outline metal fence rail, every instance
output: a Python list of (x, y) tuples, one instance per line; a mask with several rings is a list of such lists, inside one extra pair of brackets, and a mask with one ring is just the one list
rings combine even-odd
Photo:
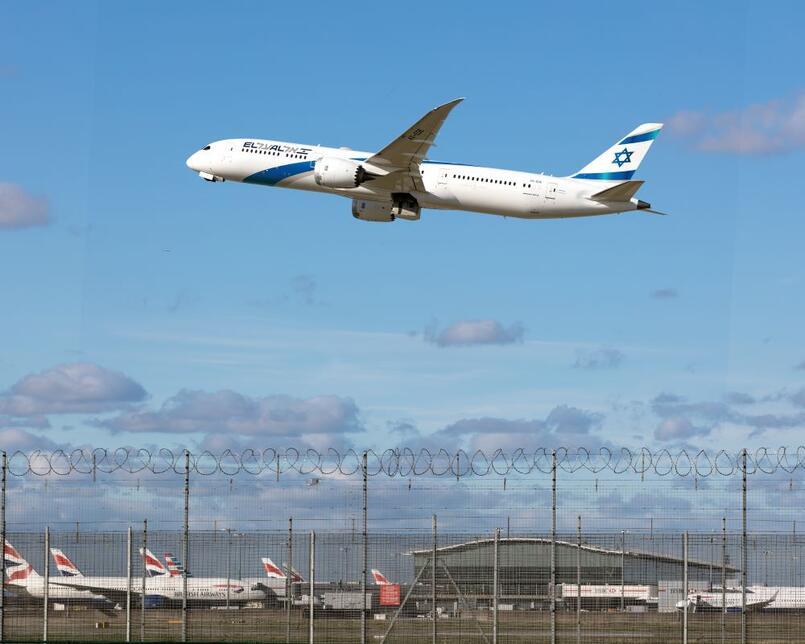
[(433, 456), (416, 467), (421, 452), (326, 454), (289, 450), (265, 450), (259, 462), (252, 455), (148, 453), (127, 450), (0, 456), (0, 535), (5, 541), (0, 598), (0, 641), (110, 641), (425, 642), (805, 642), (805, 538), (796, 527), (804, 502), (801, 451), (761, 450), (689, 456), (644, 450), (597, 452), (555, 450), (513, 454)]

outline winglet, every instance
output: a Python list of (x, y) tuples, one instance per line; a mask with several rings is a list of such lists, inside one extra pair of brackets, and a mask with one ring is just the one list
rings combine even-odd
[(454, 107), (464, 100), (462, 96), (432, 109), (380, 151), (366, 160), (366, 164), (390, 171), (399, 170), (407, 170), (418, 165), (425, 157), (446, 118)]

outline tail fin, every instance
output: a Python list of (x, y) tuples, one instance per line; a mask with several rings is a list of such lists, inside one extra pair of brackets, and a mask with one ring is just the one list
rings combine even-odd
[(287, 563), (283, 562), (283, 569), (290, 577), (292, 583), (299, 583), (304, 582), (304, 579), (300, 573), (292, 566)]
[(154, 556), (150, 549), (139, 548), (140, 555), (143, 557), (143, 562), (149, 577), (164, 576), (168, 576), (168, 571), (158, 558)]
[(659, 134), (664, 124), (656, 123), (647, 123), (639, 126), (574, 175), (572, 178), (615, 181), (631, 179), (646, 155), (654, 140)]
[(381, 586), (387, 585), (391, 585), (391, 583), (380, 571), (376, 569), (372, 569), (371, 572), (373, 578), (376, 585)]
[(50, 548), (52, 557), (61, 575), (68, 577), (83, 577), (82, 573), (68, 557), (58, 548)]
[(6, 579), (5, 583), (9, 584), (24, 585), (27, 580), (40, 577), (33, 568), (18, 552), (8, 541), (5, 541), (4, 548), (5, 571)]
[(263, 567), (266, 574), (268, 578), (282, 579), (286, 579), (286, 574), (277, 566), (274, 563), (271, 559), (267, 557), (263, 557), (262, 560)]
[[(165, 560), (168, 573), (171, 577), (181, 577), (185, 571), (181, 561), (176, 556), (169, 552), (165, 552), (163, 556)], [(190, 577), (193, 575), (188, 571), (185, 576)]]

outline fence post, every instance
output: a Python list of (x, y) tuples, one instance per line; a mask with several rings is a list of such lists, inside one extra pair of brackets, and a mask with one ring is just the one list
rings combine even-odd
[(741, 644), (746, 644), (747, 640), (746, 590), (747, 576), (747, 566), (748, 560), (747, 545), (747, 451), (744, 447), (742, 454), (742, 527), (741, 554)]
[(141, 592), (140, 630), (140, 641), (145, 641), (145, 621), (146, 599), (146, 586), (147, 572), (145, 554), (147, 550), (147, 519), (143, 519), (143, 530), (142, 551), (141, 555), (142, 565)]
[[(2, 450), (2, 486), (0, 489), (0, 536), (5, 548), (6, 536), (6, 500), (7, 478), (7, 453)], [(4, 601), (5, 589), (5, 556), (0, 558), (0, 642), (5, 641), (4, 633), (5, 619)]]
[(620, 596), (620, 608), (621, 612), (625, 612), (625, 530), (622, 530), (621, 535), (621, 578), (620, 583), (621, 587)]
[(683, 534), (683, 607), (683, 644), (688, 644), (688, 603), (689, 591), (688, 568), (689, 554), (688, 533), (686, 530)]
[(132, 529), (129, 525), (127, 533), (127, 579), (126, 602), (126, 627), (125, 642), (131, 642), (131, 617), (132, 595)]
[(497, 644), (498, 638), (499, 614), (498, 616), (499, 605), (499, 551), (500, 529), (496, 527), (494, 535), (493, 566), (493, 629), (492, 640), (493, 644)]
[(577, 547), (576, 570), (577, 599), (576, 612), (576, 638), (577, 644), (581, 642), (581, 610), (580, 606), (581, 596), (581, 550), (582, 538), (581, 517), (579, 514), (577, 521)]
[(293, 518), (289, 517), (288, 537), (287, 548), (287, 557), (288, 563), (285, 567), (286, 579), (286, 643), (290, 643), (291, 613), (291, 609), (293, 589), (292, 583), (293, 557), (292, 555), (293, 551)]
[(50, 537), (49, 530), (46, 526), (44, 534), (44, 548), (43, 571), (44, 578), (43, 581), (43, 641), (48, 642), (48, 612), (49, 590), (49, 559), (50, 555), (49, 550)]
[(432, 546), (431, 569), (431, 602), (432, 606), (431, 625), (431, 636), (432, 644), (436, 644), (437, 634), (437, 603), (436, 580), (437, 536), (437, 517), (434, 513), (432, 517)]
[(190, 452), (185, 449), (185, 461), (184, 488), (183, 492), (184, 496), (183, 528), (182, 551), (183, 570), (182, 571), (182, 601), (181, 634), (181, 642), (187, 642), (187, 629), (188, 631), (187, 614), (188, 602), (187, 593), (188, 589), (187, 574), (190, 567), (189, 554), (189, 516)]
[(361, 644), (366, 644), (367, 630), (366, 617), (366, 603), (368, 555), (368, 458), (367, 451), (364, 451), (362, 460), (363, 480), (362, 498), (363, 500), (362, 518), (363, 522), (363, 549), (362, 556), (363, 566), (361, 582), (362, 603), (361, 614)]
[(315, 581), (315, 531), (310, 531), (310, 541), (309, 564), (310, 564), (309, 575), (310, 579), (309, 584), (309, 595), (308, 599), (309, 611), (309, 644), (314, 644), (314, 603)]
[(721, 565), (721, 595), (722, 599), (721, 622), (721, 640), (722, 644), (725, 644), (726, 640), (725, 638), (726, 616), (727, 609), (726, 604), (726, 551), (727, 545), (726, 522), (726, 517), (722, 517), (722, 542)]
[(557, 515), (557, 457), (555, 448), (552, 452), (552, 505), (551, 528), (551, 550), (550, 591), (551, 595), (550, 602), (550, 622), (551, 644), (556, 644), (556, 539), (557, 525), (556, 521)]
[(231, 577), (231, 565), (232, 543), (231, 527), (227, 527), (227, 580), (226, 603), (226, 609), (229, 611), (231, 599), (230, 595)]

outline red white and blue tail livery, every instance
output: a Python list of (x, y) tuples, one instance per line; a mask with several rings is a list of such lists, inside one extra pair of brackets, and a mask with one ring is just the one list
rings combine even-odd
[(146, 569), (146, 574), (150, 577), (169, 576), (169, 572), (158, 558), (148, 549), (139, 548), (139, 551)]
[(61, 575), (65, 577), (83, 577), (82, 573), (72, 561), (58, 548), (50, 548), (52, 557)]

